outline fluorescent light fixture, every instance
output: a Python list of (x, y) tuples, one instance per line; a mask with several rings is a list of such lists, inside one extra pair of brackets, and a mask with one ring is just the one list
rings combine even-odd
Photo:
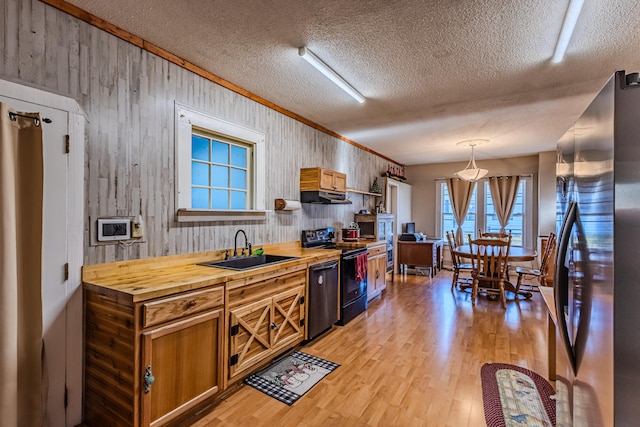
[(365, 99), (362, 95), (333, 70), (307, 48), (305, 47), (300, 47), (298, 54), (304, 59), (344, 91), (355, 99), (360, 103), (364, 103)]
[(471, 158), (467, 166), (462, 170), (455, 173), (456, 176), (463, 180), (467, 181), (474, 182), (484, 177), (489, 171), (485, 169), (478, 168), (475, 162), (474, 153), (474, 146), (488, 143), (489, 141), (485, 139), (476, 139), (474, 140), (461, 141), (455, 145), (470, 146), (471, 148)]
[(584, 0), (570, 0), (570, 2), (565, 17), (552, 60), (553, 63), (557, 63), (561, 62), (565, 54), (579, 16), (580, 15)]

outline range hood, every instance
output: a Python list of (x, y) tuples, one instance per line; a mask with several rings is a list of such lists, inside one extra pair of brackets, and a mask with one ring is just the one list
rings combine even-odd
[(346, 199), (346, 193), (335, 193), (323, 191), (301, 191), (301, 202), (304, 203), (331, 204), (351, 204), (352, 202), (348, 199)]

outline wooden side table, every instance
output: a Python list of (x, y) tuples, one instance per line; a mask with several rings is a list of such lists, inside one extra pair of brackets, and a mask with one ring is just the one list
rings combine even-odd
[(442, 270), (442, 255), (443, 241), (434, 239), (426, 239), (419, 241), (397, 241), (397, 249), (398, 251), (397, 258), (400, 271), (406, 271), (406, 266), (418, 266), (430, 268), (430, 277), (434, 277), (437, 273), (437, 270)]

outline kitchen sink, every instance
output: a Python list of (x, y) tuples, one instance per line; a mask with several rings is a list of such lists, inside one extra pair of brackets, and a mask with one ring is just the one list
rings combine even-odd
[(298, 259), (298, 257), (264, 254), (263, 255), (240, 257), (225, 260), (213, 261), (200, 264), (198, 265), (235, 270), (244, 270), (261, 267), (294, 259)]

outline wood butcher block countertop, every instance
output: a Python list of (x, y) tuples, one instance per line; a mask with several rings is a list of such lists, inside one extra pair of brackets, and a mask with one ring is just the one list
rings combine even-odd
[(225, 250), (221, 250), (198, 253), (89, 265), (83, 266), (82, 279), (85, 288), (104, 294), (116, 294), (133, 302), (138, 302), (233, 281), (271, 275), (276, 271), (284, 273), (301, 270), (317, 263), (339, 258), (340, 250), (301, 248), (298, 241), (277, 244), (263, 245), (255, 245), (254, 249), (263, 248), (266, 254), (299, 257), (292, 260), (257, 268), (240, 271), (204, 266), (197, 264), (224, 259)]

